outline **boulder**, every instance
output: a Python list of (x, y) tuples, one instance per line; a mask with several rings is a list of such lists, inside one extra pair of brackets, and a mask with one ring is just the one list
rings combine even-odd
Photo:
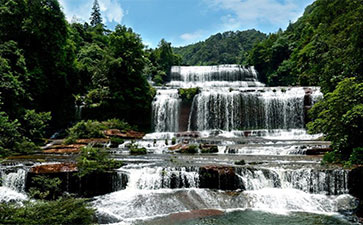
[(239, 180), (236, 174), (235, 173), (235, 169), (234, 167), (226, 166), (216, 166), (212, 165), (214, 166), (207, 166), (201, 167), (199, 171), (200, 181), (200, 188), (218, 189), (221, 190), (235, 190), (239, 188)]
[(35, 166), (31, 167), (29, 172), (31, 173), (38, 174), (60, 173), (63, 172), (73, 172), (78, 171), (77, 165), (74, 163), (60, 163), (58, 164), (48, 164)]

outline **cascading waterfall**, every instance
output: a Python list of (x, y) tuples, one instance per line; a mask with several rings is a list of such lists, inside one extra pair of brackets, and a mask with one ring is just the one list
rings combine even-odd
[(229, 87), (233, 86), (238, 87), (257, 87), (264, 86), (262, 83), (258, 82), (256, 70), (252, 67), (247, 68), (236, 65), (219, 65), (215, 66), (175, 66), (171, 68), (171, 82), (166, 85), (176, 87), (190, 87), (197, 86), (220, 87), (222, 86)]
[(245, 129), (281, 129), (304, 128), (304, 102), (307, 95), (311, 99), (308, 102), (312, 104), (322, 97), (319, 88), (286, 87), (268, 88), (264, 88), (262, 83), (258, 82), (257, 73), (253, 67), (246, 68), (238, 65), (220, 65), (218, 66), (175, 66), (171, 68), (170, 82), (166, 84), (167, 88), (159, 89), (158, 90), (152, 105), (153, 111), (153, 127), (155, 132), (173, 132), (182, 131), (179, 126), (181, 105), (181, 100), (178, 93), (179, 88), (199, 87), (200, 93), (195, 96), (190, 107), (188, 121), (186, 121), (188, 130), (193, 130), (200, 131), (218, 129), (228, 131)]
[(20, 168), (15, 172), (11, 172), (1, 171), (1, 175), (2, 185), (3, 186), (22, 193), (25, 191), (25, 185), (26, 173), (27, 173), (25, 169)]
[(293, 170), (292, 169), (272, 168), (237, 168), (236, 173), (241, 181), (243, 187), (247, 190), (257, 190), (265, 188), (277, 188), (292, 189), (290, 188), (301, 190), (307, 193), (335, 195), (345, 194), (348, 193), (348, 172), (342, 169), (330, 170), (318, 170), (305, 168)]

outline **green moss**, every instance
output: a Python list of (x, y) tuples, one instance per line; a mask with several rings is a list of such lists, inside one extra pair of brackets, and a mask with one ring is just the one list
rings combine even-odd
[(184, 101), (189, 102), (193, 100), (194, 96), (200, 93), (200, 91), (199, 87), (195, 87), (197, 88), (190, 88), (186, 89), (180, 88), (178, 91), (180, 98)]
[(146, 148), (138, 148), (138, 146), (134, 144), (131, 144), (129, 148), (131, 156), (132, 155), (142, 155), (147, 154), (147, 152)]

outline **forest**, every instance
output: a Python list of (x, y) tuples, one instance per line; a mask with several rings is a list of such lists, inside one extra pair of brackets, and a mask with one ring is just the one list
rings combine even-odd
[[(0, 46), (1, 78), (0, 88), (1, 98), (1, 126), (0, 155), (18, 154), (32, 151), (54, 132), (71, 126), (76, 120), (75, 107), (83, 105), (83, 119), (102, 120), (117, 118), (146, 131), (150, 129), (150, 119), (151, 103), (155, 92), (146, 79), (152, 79), (156, 85), (163, 85), (167, 80), (172, 65), (186, 65), (239, 64), (255, 66), (259, 74), (259, 79), (269, 86), (321, 86), (326, 98), (314, 107), (311, 113), (313, 120), (308, 126), (312, 132), (323, 132), (340, 153), (348, 157), (354, 148), (361, 147), (359, 139), (362, 135), (363, 111), (362, 82), (363, 60), (363, 19), (363, 5), (361, 0), (318, 0), (306, 8), (304, 15), (294, 23), (290, 23), (286, 30), (266, 35), (255, 30), (220, 33), (212, 36), (205, 41), (179, 48), (172, 48), (171, 44), (162, 39), (157, 48), (152, 49), (144, 47), (141, 37), (130, 28), (118, 24), (112, 32), (103, 24), (99, 8), (94, 8), (89, 23), (68, 23), (57, 0), (37, 1), (22, 1), (1, 0)], [(338, 105), (334, 103), (334, 96), (343, 103)], [(349, 86), (352, 90), (348, 92), (345, 86)]]
[[(174, 47), (166, 39), (161, 39), (157, 47), (149, 48), (143, 44), (142, 37), (131, 28), (120, 24), (110, 31), (103, 22), (99, 4), (95, 0), (89, 22), (67, 22), (58, 0), (0, 0), (0, 160), (39, 152), (51, 137), (64, 140), (63, 144), (76, 144), (77, 139), (88, 138), (104, 138), (107, 130), (151, 132), (152, 102), (157, 92), (155, 87), (163, 88), (170, 79), (171, 67), (178, 65), (202, 66), (224, 64), (236, 64), (256, 67), (259, 80), (269, 87), (284, 86), (290, 87), (320, 86), (324, 97), (309, 110), (309, 122), (306, 126), (310, 134), (324, 133), (321, 141), (331, 141), (332, 151), (324, 155), (323, 163), (334, 163), (347, 169), (363, 163), (363, 43), (363, 0), (317, 0), (305, 9), (304, 14), (295, 22), (289, 24), (286, 30), (281, 29), (274, 33), (266, 34), (254, 29), (243, 31), (230, 31), (213, 35), (204, 41), (181, 47)], [(17, 224), (95, 224), (95, 212), (85, 199), (59, 196), (61, 180), (40, 178), (32, 180), (39, 188), (29, 190), (30, 196), (43, 201), (28, 201), (22, 206), (14, 204), (0, 204), (0, 223)], [(101, 148), (86, 146), (80, 150), (76, 163), (78, 167), (78, 179), (94, 174), (98, 175), (122, 166), (123, 162), (112, 159)], [(199, 87), (186, 89), (180, 88), (177, 93), (186, 105), (191, 105), (194, 96), (199, 93)], [(147, 155), (147, 149), (130, 142), (130, 155)], [(205, 146), (204, 153), (218, 153), (217, 146)], [(198, 148), (203, 148), (202, 144), (183, 149), (188, 153), (196, 153)], [(124, 143), (123, 139), (114, 136), (111, 142), (117, 146)], [(179, 163), (174, 156), (167, 163)], [(236, 165), (245, 165), (243, 158)], [(178, 141), (173, 136), (172, 145)], [(287, 92), (284, 87), (280, 92)], [(82, 118), (78, 115), (82, 110)], [(165, 138), (165, 146), (169, 145)]]

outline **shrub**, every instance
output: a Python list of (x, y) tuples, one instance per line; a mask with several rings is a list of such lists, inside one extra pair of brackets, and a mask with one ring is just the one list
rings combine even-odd
[(104, 130), (113, 129), (118, 129), (124, 132), (135, 128), (129, 125), (128, 123), (118, 119), (111, 119), (106, 121), (102, 122), (90, 120), (86, 121), (81, 121), (68, 130), (68, 136), (65, 140), (66, 145), (67, 144), (74, 143), (77, 139), (86, 138), (104, 138), (105, 136), (103, 132)]
[(95, 210), (89, 207), (88, 203), (83, 199), (66, 198), (68, 199), (61, 199), (54, 201), (30, 201), (23, 204), (24, 205), (6, 203), (0, 204), (0, 220), (2, 224), (20, 224), (35, 225), (42, 224), (40, 225), (51, 224), (57, 225), (66, 224), (95, 224)]
[(114, 160), (109, 158), (109, 154), (105, 151), (101, 149), (89, 147), (84, 147), (81, 151), (80, 155), (77, 160), (77, 164), (79, 172), (78, 171), (78, 176), (82, 177), (91, 174), (97, 173), (101, 173), (115, 169), (119, 168), (123, 166), (123, 162)]
[(126, 122), (118, 119), (110, 119), (101, 123), (104, 125), (105, 125), (106, 129), (119, 129), (121, 131), (125, 132), (131, 130), (137, 130), (137, 128), (132, 126)]
[(24, 120), (23, 127), (25, 131), (25, 136), (37, 143), (44, 143), (44, 141), (45, 131), (48, 126), (48, 122), (50, 121), (52, 117), (50, 112), (44, 112), (38, 113), (34, 111), (36, 110), (26, 110), (26, 112), (24, 116)]
[(117, 137), (111, 137), (110, 139), (111, 143), (111, 147), (116, 148), (121, 144), (125, 143), (123, 142), (125, 141), (121, 138)]
[(138, 146), (134, 144), (131, 144), (129, 148), (130, 150), (130, 154), (135, 155), (142, 155), (147, 154), (147, 152), (146, 148), (138, 148)]
[(332, 152), (328, 152), (324, 154), (322, 162), (322, 164), (331, 163), (335, 163), (339, 162), (339, 154), (336, 153), (338, 152), (333, 151)]
[(189, 153), (191, 154), (198, 153), (198, 146), (196, 145), (189, 145), (188, 148), (183, 149), (182, 148), (181, 153)]
[(176, 138), (174, 136), (172, 139), (172, 143), (171, 141), (172, 145), (174, 145), (176, 144)]
[(360, 148), (354, 148), (351, 155), (350, 156), (349, 161), (353, 164), (363, 164), (363, 147), (358, 147)]
[(32, 186), (29, 190), (30, 196), (34, 198), (41, 199), (55, 200), (56, 199), (61, 195), (61, 192), (60, 185), (62, 181), (58, 178), (50, 178), (46, 176), (42, 175), (40, 175), (32, 178), (31, 185)]
[(66, 142), (70, 142), (81, 138), (101, 138), (105, 137), (102, 131), (107, 129), (107, 127), (103, 124), (97, 121), (87, 120), (89, 121), (81, 121), (79, 122), (71, 128), (69, 129), (68, 134), (69, 134), (67, 138), (66, 137)]
[(218, 147), (214, 145), (212, 146), (200, 146), (201, 152), (202, 153), (217, 153), (218, 151)]

